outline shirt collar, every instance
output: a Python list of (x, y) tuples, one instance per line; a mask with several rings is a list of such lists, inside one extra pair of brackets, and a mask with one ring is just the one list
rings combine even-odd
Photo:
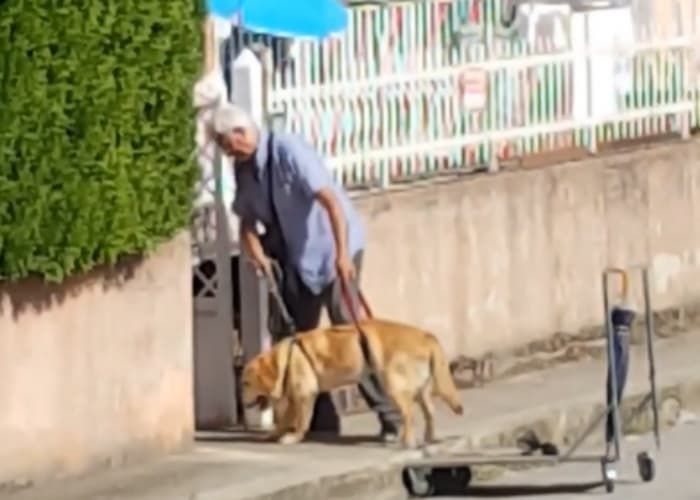
[(258, 147), (254, 156), (254, 173), (256, 180), (260, 181), (262, 174), (265, 170), (268, 159), (268, 145), (269, 133), (266, 131), (261, 129), (259, 133)]

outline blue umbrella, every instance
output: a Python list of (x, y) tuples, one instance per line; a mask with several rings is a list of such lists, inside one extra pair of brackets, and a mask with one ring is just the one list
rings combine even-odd
[(299, 37), (322, 38), (342, 31), (347, 27), (348, 17), (346, 8), (336, 0), (290, 0), (283, 2), (279, 0), (207, 0), (209, 12), (213, 15), (228, 19), (238, 16), (238, 24), (248, 30), (277, 36), (294, 38)]

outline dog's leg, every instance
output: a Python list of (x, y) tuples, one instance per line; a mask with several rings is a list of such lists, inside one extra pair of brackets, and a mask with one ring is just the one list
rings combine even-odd
[(403, 418), (403, 425), (400, 438), (403, 445), (407, 448), (415, 448), (417, 444), (415, 436), (415, 424), (413, 410), (413, 398), (409, 397), (409, 395), (405, 393), (400, 393), (398, 396), (397, 404)]
[(313, 414), (315, 400), (315, 396), (310, 396), (306, 397), (302, 397), (293, 401), (294, 413), (295, 419), (293, 432), (288, 432), (281, 437), (279, 441), (282, 444), (295, 444), (301, 442), (304, 438), (310, 425)]
[(397, 390), (397, 384), (400, 388), (400, 384), (393, 383), (391, 377), (386, 377), (386, 387), (387, 393), (393, 401), (402, 418), (402, 426), (399, 437), (402, 444), (407, 448), (412, 448), (416, 446), (413, 415), (414, 395), (409, 394), (404, 391)]
[(432, 390), (429, 386), (420, 391), (418, 396), (417, 401), (422, 411), (424, 418), (425, 431), (424, 432), (424, 440), (425, 444), (429, 444), (435, 441), (434, 407), (431, 397)]
[(292, 425), (291, 419), (293, 414), (292, 411), (292, 403), (287, 399), (283, 399), (275, 402), (273, 406), (275, 422), (275, 428), (267, 435), (267, 439), (273, 441), (279, 441), (280, 438), (291, 429)]

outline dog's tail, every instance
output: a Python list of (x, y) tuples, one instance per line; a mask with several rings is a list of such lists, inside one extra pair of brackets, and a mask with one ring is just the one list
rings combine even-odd
[(437, 339), (432, 336), (432, 343), (430, 363), (431, 365), (431, 373), (433, 381), (433, 391), (439, 397), (458, 415), (462, 415), (464, 411), (461, 402), (458, 391), (451, 374), (445, 354)]

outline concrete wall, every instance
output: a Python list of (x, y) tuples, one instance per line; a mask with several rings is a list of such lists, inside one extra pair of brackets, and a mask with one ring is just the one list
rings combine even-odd
[(191, 271), (189, 238), (183, 235), (158, 249), (149, 259), (124, 263), (111, 272), (96, 272), (60, 287), (50, 287), (34, 281), (0, 287), (0, 477), (0, 484), (22, 482), (60, 475), (79, 473), (98, 466), (116, 464), (135, 456), (139, 458), (178, 449), (191, 442), (193, 431)]
[(507, 349), (549, 336), (556, 332), (570, 332), (603, 323), (600, 273), (604, 267), (646, 263), (654, 265), (655, 308), (666, 308), (700, 300), (700, 142), (696, 140), (589, 159), (584, 161), (533, 170), (520, 170), (365, 196), (357, 200), (368, 226), (369, 244), (363, 276), (364, 287), (376, 314), (417, 324), (438, 333), (450, 355), (476, 356), (488, 350)]

